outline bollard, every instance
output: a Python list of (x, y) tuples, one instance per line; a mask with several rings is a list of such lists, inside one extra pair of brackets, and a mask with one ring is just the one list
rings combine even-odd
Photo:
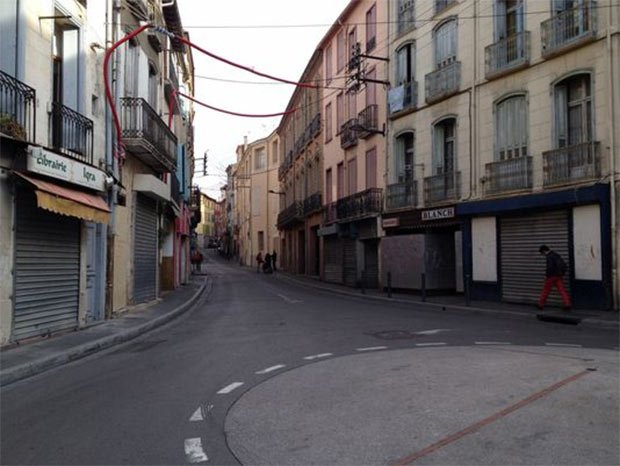
[(390, 298), (392, 297), (392, 293), (391, 280), (392, 279), (391, 272), (387, 272), (387, 287), (388, 297)]
[(366, 286), (365, 270), (362, 270), (361, 273), (361, 293), (363, 294), (367, 293), (366, 292), (365, 288)]
[(421, 276), (421, 290), (422, 302), (426, 302), (426, 290), (425, 277), (425, 273), (422, 273)]
[(470, 307), (470, 302), (471, 298), (470, 293), (470, 275), (466, 273), (465, 280), (465, 292), (466, 306)]

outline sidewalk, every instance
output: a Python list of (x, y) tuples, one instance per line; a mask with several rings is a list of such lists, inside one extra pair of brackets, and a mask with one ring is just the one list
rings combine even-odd
[(313, 277), (295, 275), (279, 270), (274, 276), (305, 286), (309, 286), (323, 291), (386, 302), (408, 303), (440, 309), (447, 308), (460, 311), (501, 315), (508, 315), (519, 318), (528, 318), (589, 327), (594, 328), (613, 329), (620, 330), (620, 313), (613, 311), (590, 309), (576, 309), (566, 313), (559, 308), (549, 307), (541, 312), (533, 305), (470, 300), (469, 306), (463, 295), (439, 296), (427, 296), (424, 302), (421, 295), (398, 292), (393, 292), (390, 298), (386, 292), (375, 289), (364, 290), (351, 288), (342, 285), (323, 282)]
[(113, 319), (107, 320), (77, 331), (61, 334), (33, 342), (2, 349), (0, 353), (0, 386), (6, 385), (89, 355), (127, 341), (166, 323), (190, 309), (205, 292), (210, 292), (213, 283), (208, 276), (194, 275), (188, 284), (166, 294), (154, 304), (133, 310)]

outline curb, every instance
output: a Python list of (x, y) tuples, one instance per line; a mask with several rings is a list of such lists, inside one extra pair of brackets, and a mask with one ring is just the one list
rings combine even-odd
[[(412, 304), (429, 307), (450, 309), (475, 313), (523, 317), (538, 319), (535, 313), (531, 314), (524, 312), (505, 310), (501, 311), (457, 304), (446, 304), (416, 301), (407, 300), (405, 299), (364, 294), (351, 292), (351, 291), (325, 287), (314, 283), (301, 280), (285, 275), (280, 274), (278, 277), (303, 286), (309, 287), (330, 293), (359, 298), (371, 299), (376, 301), (385, 302), (390, 302), (402, 304)], [(620, 322), (611, 321), (585, 317), (587, 318), (581, 318), (580, 325), (590, 328), (619, 330), (620, 326)]]
[(0, 372), (0, 386), (5, 386), (23, 379), (39, 374), (48, 370), (80, 359), (122, 343), (126, 342), (167, 323), (185, 312), (192, 307), (209, 285), (209, 294), (212, 289), (212, 280), (208, 276), (200, 287), (189, 300), (170, 311), (152, 320), (139, 325), (134, 328), (101, 338), (69, 349), (59, 354), (20, 365), (14, 367), (5, 371)]

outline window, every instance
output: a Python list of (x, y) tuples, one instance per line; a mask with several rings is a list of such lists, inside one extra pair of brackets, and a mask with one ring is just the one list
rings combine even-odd
[(447, 118), (434, 125), (433, 130), (433, 174), (438, 175), (452, 173), (455, 171), (455, 134), (456, 118)]
[[(157, 110), (158, 98), (158, 80), (157, 71), (155, 67), (152, 63), (149, 63), (148, 98), (149, 105), (154, 109)], [(173, 108), (168, 111), (173, 112)]]
[(347, 181), (348, 195), (356, 194), (357, 190), (357, 167), (356, 158), (353, 158), (347, 161), (347, 176), (348, 180)]
[(590, 74), (580, 74), (567, 78), (556, 85), (554, 90), (555, 98), (555, 143), (557, 148), (569, 146), (592, 141), (592, 104)]
[(254, 155), (254, 169), (257, 170), (262, 170), (266, 168), (266, 153), (265, 148), (259, 148), (255, 150)]
[[(376, 88), (377, 84), (372, 82), (367, 82), (366, 87), (366, 107), (373, 105), (377, 103), (376, 92)], [(367, 72), (367, 78), (374, 80), (376, 80), (376, 70), (377, 69), (373, 68)]]
[(339, 162), (337, 166), (337, 178), (336, 182), (337, 184), (336, 188), (337, 194), (337, 199), (340, 199), (344, 197), (344, 166), (343, 162)]
[(373, 188), (377, 188), (377, 154), (376, 147), (374, 147), (366, 152), (366, 165), (365, 169), (366, 179), (366, 189)]
[(435, 12), (436, 14), (442, 11), (452, 4), (455, 3), (455, 0), (435, 0)]
[(325, 192), (325, 203), (329, 205), (332, 201), (332, 192), (333, 188), (332, 183), (333, 183), (332, 176), (332, 169), (330, 168), (326, 171)]
[(372, 51), (376, 46), (376, 22), (377, 18), (376, 13), (376, 3), (367, 11), (366, 16), (366, 52)]
[(413, 28), (415, 26), (414, 17), (414, 0), (398, 0), (398, 34), (402, 34)]
[(343, 94), (342, 92), (337, 95), (336, 102), (336, 114), (337, 134), (340, 134), (344, 120)]
[(357, 117), (357, 96), (356, 92), (352, 91), (348, 91), (347, 94), (347, 111), (348, 119), (351, 119)]
[(125, 56), (124, 89), (124, 96), (129, 97), (137, 97), (138, 95), (139, 62), (139, 48), (136, 41), (130, 40), (127, 44)]
[(265, 244), (264, 231), (258, 231), (258, 249), (259, 251), (263, 251), (265, 247)]
[(331, 44), (327, 46), (325, 53), (325, 69), (326, 83), (327, 85), (331, 82), (333, 74), (332, 63), (332, 46)]
[(523, 31), (524, 29), (523, 0), (496, 0), (495, 5), (495, 10), (494, 14), (495, 20), (495, 40), (499, 41), (508, 37), (511, 37)]
[(345, 65), (345, 34), (344, 30), (340, 30), (337, 36), (337, 72), (342, 71)]
[(495, 159), (499, 161), (516, 158), (517, 157), (527, 156), (528, 148), (527, 107), (526, 99), (524, 95), (520, 95), (507, 98), (496, 104), (495, 113), (496, 140), (495, 155)]
[(435, 58), (435, 65), (437, 69), (447, 66), (456, 61), (457, 53), (457, 21), (453, 19), (441, 24), (434, 32)]
[(398, 85), (407, 84), (414, 80), (415, 74), (415, 43), (408, 43), (400, 47), (396, 52), (396, 81)]
[(327, 142), (331, 141), (333, 133), (332, 132), (332, 104), (331, 102), (326, 105), (325, 112), (325, 142)]
[(394, 174), (398, 183), (409, 183), (413, 182), (414, 176), (414, 144), (415, 136), (413, 132), (407, 132), (396, 137), (395, 145), (394, 168)]
[(272, 163), (277, 164), (279, 160), (278, 149), (278, 142), (276, 141), (275, 140), (272, 144)]
[(349, 31), (348, 36), (348, 45), (347, 58), (347, 62), (349, 66), (349, 70), (352, 70), (352, 66), (353, 62), (352, 59), (354, 55), (357, 42), (357, 30), (358, 29), (354, 28)]

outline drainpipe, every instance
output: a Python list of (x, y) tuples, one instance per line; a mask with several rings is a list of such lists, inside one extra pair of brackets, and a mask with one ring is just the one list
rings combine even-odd
[(606, 42), (607, 50), (607, 83), (611, 101), (608, 106), (608, 121), (610, 149), (610, 193), (611, 215), (612, 257), (612, 282), (613, 304), (616, 311), (620, 311), (620, 282), (618, 274), (618, 248), (620, 245), (618, 239), (618, 229), (617, 225), (618, 219), (616, 201), (616, 169), (615, 130), (614, 100), (615, 96), (614, 87), (615, 82), (613, 64), (613, 47), (611, 33), (613, 25), (613, 9), (611, 1), (608, 6)]

